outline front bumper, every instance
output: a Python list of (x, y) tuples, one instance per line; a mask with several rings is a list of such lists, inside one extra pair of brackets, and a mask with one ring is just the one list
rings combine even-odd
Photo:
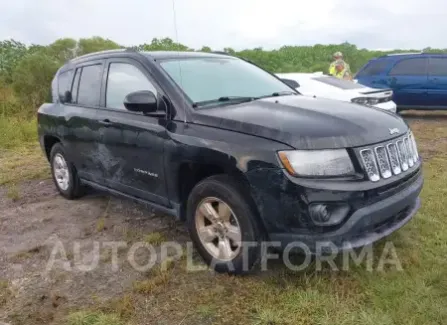
[[(327, 254), (332, 252), (365, 246), (377, 241), (389, 235), (403, 226), (413, 218), (420, 205), (419, 195), (423, 185), (422, 171), (420, 169), (399, 182), (398, 185), (390, 184), (371, 190), (356, 190), (340, 191), (311, 189), (294, 184), (282, 185), (283, 194), (279, 198), (279, 203), (273, 201), (271, 197), (263, 195), (255, 194), (255, 201), (261, 209), (260, 213), (271, 242), (276, 246), (280, 245), (283, 250), (289, 245), (298, 247), (302, 251), (305, 246), (306, 252), (314, 255)], [(351, 212), (344, 222), (340, 226), (328, 229), (312, 226), (307, 210), (310, 202), (348, 202), (351, 206)], [(295, 191), (291, 192), (292, 187)]]

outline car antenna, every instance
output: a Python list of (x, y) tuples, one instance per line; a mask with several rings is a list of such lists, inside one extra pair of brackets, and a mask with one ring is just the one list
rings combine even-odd
[[(172, 0), (172, 4), (174, 17), (174, 22), (175, 36), (177, 44), (179, 44), (178, 33), (177, 22), (176, 15), (175, 0)], [(180, 83), (183, 89), (183, 84), (182, 71), (181, 67), (180, 60), (177, 60), (178, 64), (179, 71), (180, 77)], [(183, 110), (184, 108), (184, 121), (185, 125), (187, 123), (187, 119), (188, 109), (186, 109), (186, 104), (184, 100), (184, 105)], [(180, 55), (179, 51), (177, 51), (178, 57), (180, 57)]]

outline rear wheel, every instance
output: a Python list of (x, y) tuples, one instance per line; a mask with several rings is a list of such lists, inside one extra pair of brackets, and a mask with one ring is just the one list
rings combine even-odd
[(248, 196), (229, 176), (219, 175), (205, 179), (195, 186), (189, 197), (187, 207), (187, 222), (191, 237), (198, 251), (208, 265), (218, 272), (224, 272), (238, 274), (247, 272), (251, 270), (260, 257), (260, 250), (262, 235), (255, 213)]
[(83, 188), (80, 180), (77, 174), (75, 167), (67, 160), (63, 145), (60, 143), (56, 143), (51, 150), (50, 157), (50, 161), (53, 180), (57, 188), (61, 195), (68, 199), (73, 199), (82, 196), (83, 192)]

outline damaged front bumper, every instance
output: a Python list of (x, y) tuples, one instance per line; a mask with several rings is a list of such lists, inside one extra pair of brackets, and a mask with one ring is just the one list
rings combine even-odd
[[(413, 218), (420, 206), (419, 195), (423, 185), (423, 178), (421, 168), (394, 184), (366, 190), (363, 185), (359, 185), (360, 190), (356, 191), (350, 184), (349, 191), (339, 191), (324, 189), (309, 188), (292, 182), (289, 177), (285, 177), (273, 170), (268, 171), (268, 175), (270, 187), (268, 189), (259, 187), (258, 179), (260, 175), (256, 173), (251, 174), (249, 178), (252, 186), (252, 194), (259, 210), (270, 240), (275, 246), (278, 242), (284, 250), (288, 245), (296, 247), (314, 255), (327, 254), (332, 252), (366, 246), (389, 235), (403, 226)], [(327, 227), (317, 226), (309, 215), (309, 206), (315, 202), (334, 204), (342, 202), (350, 207), (349, 214), (337, 225)], [(276, 188), (277, 195), (273, 189)]]

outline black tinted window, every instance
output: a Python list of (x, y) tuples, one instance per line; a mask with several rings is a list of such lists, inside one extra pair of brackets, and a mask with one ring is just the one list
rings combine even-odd
[(73, 70), (69, 70), (59, 74), (58, 79), (58, 93), (59, 99), (61, 102), (65, 102), (67, 98), (66, 97), (66, 92), (70, 90), (73, 72)]
[(78, 93), (77, 103), (81, 105), (90, 106), (98, 106), (99, 104), (102, 66), (100, 65), (93, 65), (91, 66), (86, 66), (82, 68)]
[(365, 68), (358, 73), (358, 76), (371, 76), (380, 74), (384, 71), (388, 64), (389, 63), (385, 60), (374, 60), (376, 61), (371, 61)]
[(77, 69), (75, 75), (74, 80), (72, 86), (72, 91), (71, 89), (72, 95), (72, 101), (73, 103), (77, 103), (77, 99), (79, 83), (80, 75), (82, 69)]
[(429, 63), (429, 75), (436, 76), (447, 76), (447, 58), (430, 58)]
[(414, 59), (405, 59), (397, 63), (392, 69), (389, 74), (390, 75), (426, 75), (427, 71), (427, 66), (428, 60), (425, 58), (416, 58)]
[(112, 63), (110, 65), (107, 82), (106, 99), (106, 107), (112, 108), (125, 109), (123, 102), (125, 97), (132, 92), (143, 90), (149, 90), (156, 94), (156, 90), (152, 83), (148, 79), (137, 67), (130, 64), (122, 63)]

